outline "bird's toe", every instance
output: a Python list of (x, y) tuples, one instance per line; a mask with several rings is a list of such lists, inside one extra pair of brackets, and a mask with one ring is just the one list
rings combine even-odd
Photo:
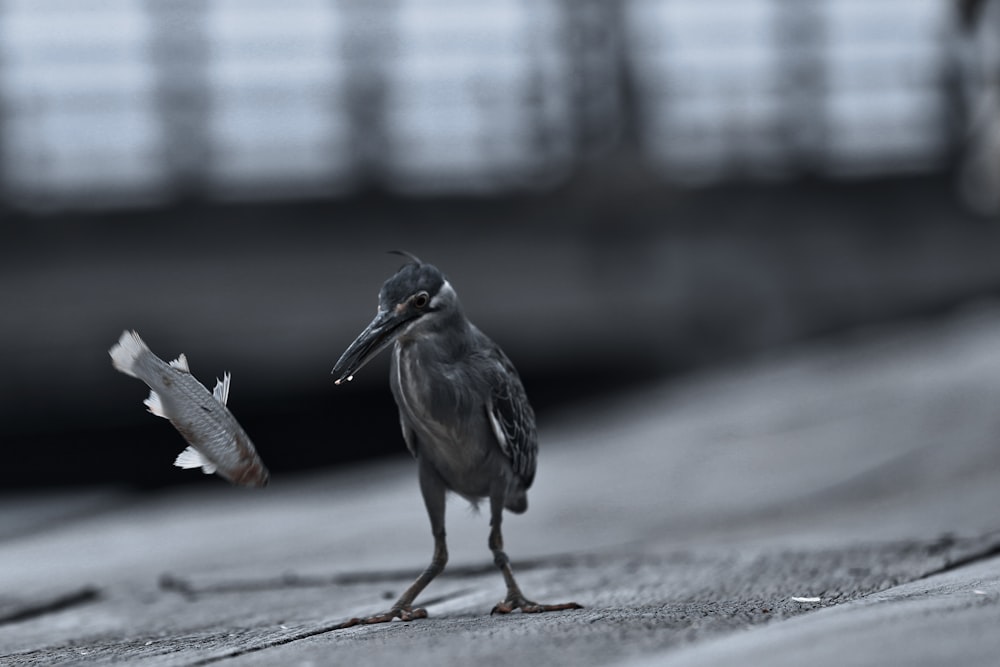
[(406, 608), (400, 610), (398, 617), (403, 621), (411, 621), (417, 619), (427, 618), (428, 614), (424, 608), (413, 608), (415, 609)]
[(407, 622), (418, 619), (427, 618), (428, 614), (424, 608), (417, 608), (403, 607), (401, 608), (393, 608), (386, 612), (361, 618), (355, 617), (337, 625), (333, 629), (343, 629), (359, 625), (367, 625), (383, 623), (387, 623), (397, 618)]
[(516, 607), (510, 602), (505, 600), (496, 604), (492, 610), (490, 615), (497, 614), (507, 614), (512, 612)]
[(582, 609), (582, 606), (574, 602), (554, 604), (540, 604), (522, 597), (517, 596), (513, 597), (509, 597), (496, 605), (491, 612), (491, 614), (505, 614), (513, 612), (516, 609), (520, 609), (522, 613), (539, 613), (551, 611), (557, 611), (577, 609)]
[(547, 604), (536, 604), (537, 609), (535, 611), (540, 612), (555, 611), (572, 610), (583, 609), (583, 606), (574, 602), (567, 602), (569, 603)]

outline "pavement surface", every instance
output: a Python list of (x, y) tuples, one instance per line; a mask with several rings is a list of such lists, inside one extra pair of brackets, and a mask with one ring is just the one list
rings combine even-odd
[(623, 665), (997, 665), (1000, 655), (1000, 421), (1000, 307), (985, 302), (940, 321), (861, 331), (741, 365), (698, 374), (554, 416), (542, 425), (540, 467), (526, 515), (507, 517), (504, 537), (527, 596), (546, 602), (579, 601), (585, 609), (539, 615), (489, 616), (504, 590), (486, 547), (487, 518), (456, 499), (449, 501), (449, 569), (423, 593), (429, 619), (333, 630), (342, 620), (383, 610), (430, 558), (431, 540), (412, 461), (404, 459), (275, 480), (264, 492), (239, 491), (212, 477), (193, 488), (139, 495), (108, 489), (5, 497), (0, 506), (0, 665), (324, 665), (328, 664), (491, 665), (526, 664)]

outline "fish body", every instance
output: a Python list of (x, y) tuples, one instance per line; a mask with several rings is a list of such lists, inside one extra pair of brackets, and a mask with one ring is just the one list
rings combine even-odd
[(269, 476), (249, 437), (226, 406), (231, 377), (227, 372), (211, 392), (191, 374), (184, 354), (168, 364), (154, 354), (135, 331), (125, 331), (109, 352), (114, 367), (121, 372), (141, 380), (150, 388), (150, 396), (143, 402), (151, 413), (169, 420), (190, 446), (175, 459), (174, 465), (184, 468), (201, 468), (205, 474), (217, 473), (232, 483), (243, 486), (263, 487), (267, 484)]

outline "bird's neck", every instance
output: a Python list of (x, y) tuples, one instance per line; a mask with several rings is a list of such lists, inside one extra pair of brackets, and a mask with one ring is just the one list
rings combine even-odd
[(434, 359), (440, 362), (451, 363), (466, 357), (475, 346), (474, 326), (458, 311), (452, 311), (409, 331), (397, 338), (395, 345), (401, 351), (418, 351), (421, 359)]

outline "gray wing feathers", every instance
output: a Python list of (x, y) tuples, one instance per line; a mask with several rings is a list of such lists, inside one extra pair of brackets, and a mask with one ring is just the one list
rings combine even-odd
[(489, 419), (501, 450), (510, 461), (514, 471), (522, 480), (526, 489), (531, 484), (535, 475), (537, 460), (537, 438), (534, 413), (528, 401), (520, 379), (512, 364), (499, 348), (494, 348), (496, 357), (495, 371), (491, 374), (490, 381), (492, 391), (490, 400), (486, 407)]

